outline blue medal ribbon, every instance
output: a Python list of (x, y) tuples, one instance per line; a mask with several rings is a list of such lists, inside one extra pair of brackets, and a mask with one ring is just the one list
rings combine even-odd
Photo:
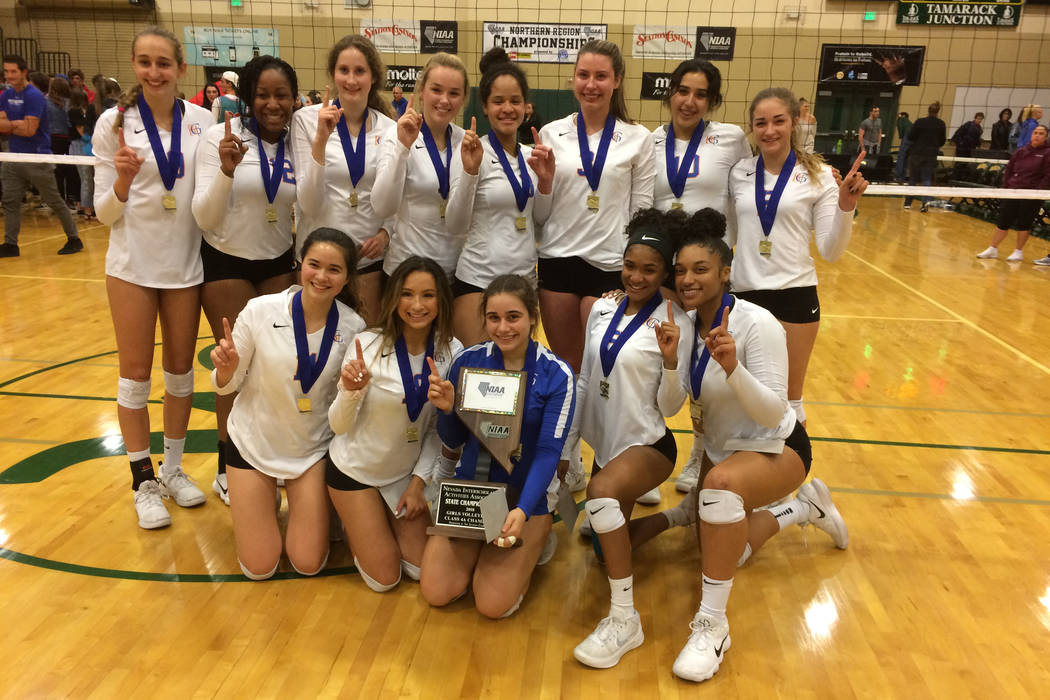
[(766, 237), (770, 235), (775, 219), (780, 199), (796, 164), (797, 159), (794, 150), (792, 149), (783, 165), (768, 201), (765, 199), (764, 178), (764, 163), (763, 156), (759, 156), (756, 166), (755, 179), (755, 200), (758, 215), (763, 232)]
[(615, 119), (611, 114), (607, 117), (599, 143), (597, 153), (592, 157), (583, 117), (582, 112), (578, 112), (576, 121), (582, 169), (592, 191), (597, 191), (612, 138), (615, 125)]
[(434, 334), (432, 330), (427, 343), (423, 364), (422, 379), (418, 386), (414, 380), (407, 345), (403, 336), (399, 336), (395, 342), (395, 351), (405, 395), (404, 401), (410, 421), (415, 422), (420, 414), (426, 402), (429, 389), (429, 373), (426, 361), (426, 357), (434, 357), (435, 347)]
[(617, 332), (617, 328), (625, 313), (628, 302), (626, 298), (621, 302), (613, 316), (605, 333), (599, 351), (603, 374), (607, 379), (613, 368), (617, 357), (620, 351), (629, 338), (641, 327), (663, 300), (662, 296), (658, 290), (649, 301), (641, 308), (623, 331), (613, 339)]
[(273, 204), (279, 190), (284, 173), (284, 163), (285, 141), (283, 133), (278, 140), (275, 160), (272, 175), (270, 169), (269, 162), (258, 127), (257, 122), (253, 117), (250, 121), (250, 130), (256, 135), (259, 153), (260, 168), (265, 191), (269, 203)]
[(143, 95), (140, 92), (137, 102), (139, 112), (153, 152), (164, 188), (169, 191), (173, 188), (179, 172), (182, 168), (181, 133), (182, 112), (178, 99), (174, 103), (171, 132), (170, 149), (168, 154), (164, 153), (163, 146), (153, 114)]
[(305, 324), (305, 319), (302, 301), (302, 289), (293, 296), (291, 307), (292, 322), (295, 340), (297, 357), (297, 374), (304, 395), (308, 394), (310, 390), (325, 368), (331, 351), (338, 322), (338, 315), (337, 305), (334, 299), (329, 309), (320, 347), (315, 360), (311, 360)]
[(707, 124), (702, 119), (694, 130), (678, 168), (675, 168), (675, 160), (676, 140), (674, 131), (673, 122), (668, 124), (665, 145), (667, 179), (671, 190), (677, 199), (681, 199), (683, 195), (687, 177)]
[[(705, 343), (702, 353), (698, 357), (700, 312), (698, 308), (694, 324), (693, 344), (691, 353), (690, 374), (690, 386), (693, 399), (698, 400), (701, 393), (702, 384), (706, 368), (710, 360), (710, 353)], [(727, 307), (732, 308), (735, 303), (734, 297), (727, 293), (723, 293), (719, 309), (709, 330), (712, 330), (720, 325), (723, 316)]]
[(446, 129), (445, 163), (441, 163), (441, 158), (433, 136), (424, 119), (421, 130), (426, 147), (438, 178), (438, 190), (443, 201), (448, 199), (450, 184), (450, 173), (452, 130), (450, 125)]
[[(363, 176), (365, 169), (366, 127), (370, 112), (366, 109), (356, 141), (356, 146), (351, 146), (351, 137), (345, 119), (340, 117), (337, 123), (337, 129), (352, 184), (355, 189), (357, 184)], [(340, 108), (340, 103), (337, 98), (333, 105)]]
[(521, 178), (520, 182), (514, 174), (505, 150), (493, 131), (489, 131), (488, 138), (491, 146), (497, 155), (504, 171), (511, 185), (519, 211), (524, 212), (529, 198), (533, 196), (534, 192), (532, 180), (528, 172), (522, 150), (519, 144), (517, 157)]

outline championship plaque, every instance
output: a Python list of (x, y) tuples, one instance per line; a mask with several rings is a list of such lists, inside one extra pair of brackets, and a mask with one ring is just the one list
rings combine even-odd
[(505, 493), (506, 484), (454, 479), (442, 479), (438, 485), (437, 509), (434, 520), (435, 525), (427, 528), (427, 535), (439, 535), (491, 542), (498, 537), (506, 518), (508, 511)]

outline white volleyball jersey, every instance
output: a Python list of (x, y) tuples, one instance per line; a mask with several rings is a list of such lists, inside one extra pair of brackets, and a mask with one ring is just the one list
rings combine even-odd
[[(802, 164), (796, 164), (783, 192), (768, 240), (772, 247), (770, 256), (761, 255), (759, 244), (765, 238), (758, 215), (755, 199), (755, 174), (758, 156), (738, 162), (732, 169), (730, 179), (732, 213), (737, 222), (737, 238), (731, 275), (732, 288), (737, 291), (770, 290), (814, 286), (818, 283), (814, 263), (810, 253), (811, 230), (814, 234), (820, 255), (832, 263), (840, 257), (848, 245), (853, 221), (853, 212), (842, 212), (838, 206), (838, 189), (829, 166), (822, 164), (818, 182), (814, 185)], [(777, 175), (765, 172), (763, 184), (768, 199), (777, 181)]]
[[(318, 116), (322, 105), (311, 105), (297, 111), (292, 121), (292, 139), (297, 159), (299, 208), (301, 219), (298, 223), (298, 230), (303, 237), (318, 227), (330, 227), (345, 232), (359, 245), (383, 228), (393, 235), (389, 227), (393, 226), (392, 218), (379, 216), (374, 209), (372, 195), (382, 143), (388, 136), (396, 139), (395, 122), (385, 115), (370, 109), (365, 141), (365, 169), (355, 188), (353, 186), (338, 130), (333, 130), (326, 144), (324, 164), (318, 163), (312, 158), (312, 149), (318, 126)], [(376, 261), (368, 258), (360, 258), (359, 268), (366, 267)], [(351, 205), (351, 194), (357, 193), (357, 207)], [(351, 145), (356, 148), (356, 137), (351, 135)]]
[[(297, 478), (325, 454), (333, 434), (328, 421), (328, 409), (335, 397), (343, 360), (348, 348), (354, 348), (354, 338), (366, 325), (358, 314), (340, 302), (336, 301), (339, 317), (335, 336), (325, 368), (305, 397), (310, 401), (310, 413), (300, 412), (297, 400), (304, 396), (297, 374), (298, 368), (296, 346), (290, 307), (293, 296), (302, 288), (295, 284), (284, 292), (252, 298), (238, 316), (233, 328), (233, 338), (239, 357), (239, 365), (230, 382), (216, 391), (223, 395), (239, 390), (229, 417), (228, 426), (229, 435), (246, 461), (263, 473), (276, 478)], [(313, 358), (320, 349), (324, 328), (308, 335), (308, 345)]]
[[(652, 134), (643, 126), (617, 120), (597, 192), (599, 201), (597, 213), (588, 208), (588, 199), (593, 193), (584, 174), (577, 132), (576, 113), (544, 125), (540, 133), (542, 142), (553, 149), (556, 163), (556, 172), (549, 216), (538, 222), (543, 226), (539, 241), (539, 258), (561, 258), (577, 256), (601, 270), (612, 271), (621, 269), (626, 240), (624, 230), (633, 213), (653, 205), (654, 170)], [(593, 158), (597, 154), (602, 132), (598, 131), (587, 138)]]
[[(118, 112), (115, 107), (105, 111), (98, 119), (92, 139), (93, 151), (96, 157), (94, 202), (99, 220), (110, 227), (109, 242), (106, 258), (106, 274), (141, 286), (157, 288), (186, 288), (203, 282), (203, 269), (200, 257), (201, 231), (192, 213), (197, 148), (207, 128), (214, 123), (209, 112), (189, 102), (179, 101), (183, 107), (181, 134), (182, 165), (170, 194), (164, 187), (153, 151), (137, 106), (130, 106), (124, 113), (123, 130), (126, 144), (145, 160), (133, 181), (126, 202), (120, 202), (113, 191), (117, 175), (112, 158), (119, 149), (118, 134), (112, 130)], [(170, 152), (171, 133), (159, 128), (159, 134), (165, 153)], [(175, 197), (175, 209), (166, 209), (162, 200), (167, 194)]]
[(285, 134), (285, 148), (282, 164), (276, 164), (278, 145), (262, 141), (271, 176), (277, 167), (283, 172), (273, 205), (278, 221), (268, 221), (267, 209), (270, 205), (261, 173), (259, 147), (259, 139), (244, 126), (240, 117), (231, 118), (231, 133), (241, 139), (247, 149), (232, 178), (227, 177), (221, 170), (218, 147), (225, 134), (225, 123), (213, 125), (206, 132), (197, 154), (195, 191), (192, 204), (194, 215), (208, 244), (226, 254), (250, 260), (269, 260), (284, 254), (293, 244), (291, 209), (296, 200), (296, 175), (290, 138)]
[[(396, 482), (410, 474), (416, 474), (425, 481), (430, 478), (430, 470), (441, 444), (436, 431), (436, 408), (427, 400), (415, 421), (409, 419), (405, 402), (405, 391), (394, 346), (385, 346), (382, 336), (373, 331), (367, 331), (359, 335), (365, 362), (371, 374), (370, 382), (363, 390), (349, 392), (340, 387), (336, 398), (329, 410), (329, 420), (335, 435), (330, 447), (332, 461), (340, 471), (359, 482), (378, 487)], [(446, 377), (454, 356), (463, 349), (458, 340), (453, 339), (449, 348), (435, 348), (435, 362), (442, 377)], [(422, 354), (408, 356), (413, 380), (418, 386), (431, 371)], [(352, 343), (342, 361), (343, 365), (356, 357), (356, 348)]]

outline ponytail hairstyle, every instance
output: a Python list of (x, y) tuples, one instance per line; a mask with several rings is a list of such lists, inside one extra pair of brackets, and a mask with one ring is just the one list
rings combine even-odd
[(611, 61), (615, 77), (620, 80), (620, 86), (613, 91), (610, 104), (610, 113), (618, 120), (631, 124), (636, 123), (628, 116), (624, 95), (625, 65), (621, 50), (617, 44), (606, 40), (592, 39), (583, 44), (579, 50), (576, 62), (578, 66), (579, 57), (585, 54), (594, 54), (608, 57)]
[(46, 97), (53, 103), (60, 107), (64, 107), (66, 102), (71, 98), (71, 88), (69, 82), (64, 78), (56, 76), (51, 78), (48, 91)]
[[(358, 50), (363, 55), (372, 75), (372, 81), (368, 95), (367, 104), (369, 108), (389, 117), (390, 115), (389, 107), (379, 92), (385, 87), (386, 77), (386, 71), (379, 53), (374, 44), (367, 38), (358, 34), (350, 34), (343, 37), (333, 45), (328, 54), (327, 65), (329, 75), (334, 78), (334, 74), (340, 54), (344, 51), (351, 48)], [(319, 105), (322, 101), (318, 93), (318, 99), (312, 103)]]
[(791, 90), (781, 87), (770, 87), (759, 92), (750, 103), (748, 131), (752, 131), (755, 107), (761, 102), (768, 99), (777, 99), (787, 107), (793, 122), (790, 140), (790, 145), (796, 156), (797, 162), (803, 166), (808, 174), (811, 186), (817, 187), (821, 168), (824, 163), (823, 158), (819, 155), (805, 152), (800, 146), (798, 132), (794, 127), (798, 122), (800, 115), (800, 104)]
[(416, 255), (412, 255), (405, 259), (392, 273), (385, 286), (380, 306), (378, 329), (382, 336), (383, 348), (392, 349), (396, 340), (404, 333), (404, 322), (398, 313), (398, 307), (405, 280), (414, 272), (428, 273), (433, 278), (437, 295), (437, 314), (432, 324), (435, 343), (435, 348), (449, 350), (453, 335), (453, 297), (448, 277), (441, 266), (432, 259)]
[(504, 274), (496, 277), (487, 287), (482, 294), (480, 308), (483, 316), (486, 310), (489, 299), (497, 294), (510, 294), (518, 297), (524, 306), (530, 317), (530, 337), (534, 337), (536, 329), (540, 319), (539, 302), (537, 291), (531, 282), (519, 275), (511, 274)]
[[(732, 266), (733, 253), (725, 239), (726, 231), (726, 216), (713, 208), (704, 208), (687, 217), (681, 210), (672, 210), (669, 215), (677, 215), (678, 224), (673, 231), (676, 255), (686, 246), (697, 245), (718, 256), (723, 266)], [(730, 291), (727, 283), (726, 291)]]
[[(140, 31), (133, 40), (132, 47), (132, 58), (134, 58), (134, 51), (137, 41), (144, 36), (156, 36), (166, 39), (171, 43), (173, 56), (177, 65), (181, 67), (185, 65), (183, 48), (177, 37), (171, 32), (159, 26), (151, 26)], [(113, 126), (113, 131), (117, 132), (123, 127), (124, 117), (124, 111), (129, 107), (137, 105), (138, 98), (142, 91), (141, 84), (137, 84), (123, 96), (119, 100), (117, 104), (118, 113)]]
[(479, 64), (479, 68), (482, 75), (479, 85), (479, 96), (482, 104), (486, 103), (491, 93), (493, 83), (501, 76), (508, 75), (515, 79), (522, 93), (523, 98), (527, 103), (529, 89), (526, 75), (518, 65), (511, 62), (507, 53), (502, 47), (494, 47), (485, 53)]
[(297, 75), (291, 65), (279, 58), (269, 55), (261, 55), (250, 60), (244, 67), (240, 76), (238, 91), (242, 104), (242, 112), (241, 127), (242, 131), (247, 130), (248, 124), (253, 115), (252, 108), (260, 76), (264, 71), (272, 69), (281, 73), (288, 80), (293, 102), (293, 110), (298, 98), (298, 90)]
[(81, 88), (72, 88), (69, 100), (69, 108), (77, 110), (81, 112), (85, 112), (89, 104), (85, 91)]
[(928, 106), (928, 116), (935, 117), (939, 114), (941, 107), (941, 103), (938, 101), (936, 101)]
[(360, 311), (361, 305), (357, 292), (357, 265), (358, 261), (357, 246), (349, 236), (343, 232), (333, 228), (323, 227), (316, 229), (307, 236), (300, 250), (300, 258), (305, 259), (310, 249), (315, 245), (321, 243), (326, 243), (336, 246), (342, 251), (347, 269), (347, 281), (342, 290), (337, 294), (336, 299), (355, 311)]

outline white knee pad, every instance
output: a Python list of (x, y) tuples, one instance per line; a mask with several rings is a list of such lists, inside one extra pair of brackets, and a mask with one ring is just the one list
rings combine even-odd
[(374, 591), (380, 593), (388, 592), (397, 586), (401, 579), (400, 571), (397, 580), (390, 584), (383, 584), (377, 581), (368, 575), (359, 564), (358, 559), (354, 556), (354, 563), (360, 575), (368, 587)]
[(151, 388), (151, 381), (148, 379), (144, 381), (139, 381), (123, 377), (119, 377), (118, 384), (117, 402), (119, 406), (131, 409), (142, 409), (146, 407)]
[(702, 489), (700, 493), (699, 506), (699, 515), (702, 521), (710, 524), (721, 525), (736, 523), (745, 519), (746, 513), (741, 496), (731, 491), (715, 489)]
[(619, 502), (615, 499), (609, 498), (592, 498), (587, 501), (586, 508), (588, 512), (591, 529), (596, 533), (600, 534), (610, 532), (624, 525), (626, 521), (621, 510)]
[(794, 410), (799, 423), (805, 423), (806, 417), (802, 399), (792, 400), (789, 399), (789, 404)]
[(325, 568), (330, 552), (326, 552), (325, 556), (320, 565), (315, 571), (311, 572), (305, 572), (300, 570), (296, 567), (294, 562), (289, 558), (291, 564), (293, 569), (298, 573), (303, 576), (314, 576), (321, 572)]
[(238, 562), (244, 576), (253, 581), (260, 581), (269, 579), (274, 575), (280, 562), (275, 563), (272, 569), (268, 573), (262, 574), (258, 574), (251, 572), (238, 558)]
[(166, 391), (173, 396), (178, 397), (185, 397), (193, 395), (194, 385), (194, 371), (191, 370), (183, 374), (175, 374), (164, 371), (164, 381)]
[(524, 594), (521, 594), (518, 599), (509, 609), (499, 616), (499, 619), (504, 619), (509, 617), (515, 613), (519, 608), (523, 600)]
[(403, 575), (417, 582), (420, 580), (421, 572), (419, 567), (408, 562), (402, 559), (401, 562), (401, 570)]

